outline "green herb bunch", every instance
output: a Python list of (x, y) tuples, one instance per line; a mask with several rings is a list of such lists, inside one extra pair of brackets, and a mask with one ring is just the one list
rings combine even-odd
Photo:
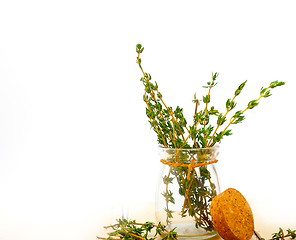
[[(159, 146), (174, 150), (167, 161), (171, 163), (169, 173), (162, 178), (166, 189), (162, 194), (164, 196), (166, 203), (164, 210), (167, 216), (166, 224), (171, 223), (170, 219), (173, 218), (173, 211), (169, 209), (169, 204), (175, 204), (175, 199), (169, 187), (175, 179), (179, 185), (179, 193), (184, 199), (183, 207), (180, 213), (182, 217), (188, 215), (194, 218), (196, 228), (200, 227), (208, 231), (215, 230), (210, 217), (210, 203), (217, 193), (215, 184), (211, 182), (211, 175), (206, 166), (199, 167), (199, 172), (197, 176), (196, 171), (190, 171), (189, 168), (180, 166), (174, 163), (184, 163), (188, 164), (193, 161), (197, 163), (204, 163), (217, 143), (220, 143), (224, 136), (233, 135), (229, 128), (231, 125), (241, 123), (245, 118), (245, 112), (259, 105), (259, 99), (271, 96), (271, 90), (286, 83), (279, 81), (272, 81), (268, 87), (262, 87), (257, 99), (249, 101), (244, 110), (233, 111), (237, 104), (236, 100), (245, 86), (246, 81), (242, 82), (234, 92), (233, 97), (226, 100), (224, 113), (219, 111), (213, 106), (210, 106), (211, 100), (211, 91), (217, 84), (218, 73), (213, 73), (211, 81), (208, 81), (204, 88), (208, 89), (207, 94), (201, 98), (205, 106), (201, 110), (197, 110), (200, 103), (195, 94), (193, 101), (195, 108), (193, 116), (193, 123), (189, 125), (183, 114), (183, 109), (178, 106), (174, 109), (166, 104), (160, 91), (157, 82), (153, 83), (151, 75), (143, 70), (142, 63), (140, 56), (144, 49), (141, 44), (136, 44), (137, 59), (137, 63), (143, 75), (140, 79), (144, 86), (144, 92), (143, 99), (146, 105), (146, 114), (152, 129), (156, 132)], [(197, 149), (201, 150), (200, 154), (192, 154), (184, 153), (184, 149)], [(230, 118), (229, 117), (230, 112), (234, 112)], [(185, 178), (190, 173), (190, 179)], [(211, 123), (216, 122), (214, 127)], [(211, 118), (215, 117), (214, 121)]]
[[(136, 52), (138, 53), (137, 62), (143, 74), (140, 80), (143, 82), (145, 91), (143, 99), (146, 104), (146, 114), (152, 129), (156, 132), (159, 144), (169, 148), (202, 148), (211, 147), (218, 143), (220, 143), (224, 136), (233, 135), (229, 128), (231, 125), (241, 123), (245, 118), (244, 113), (248, 110), (258, 106), (260, 98), (266, 98), (271, 96), (271, 89), (284, 85), (286, 82), (276, 81), (272, 81), (268, 87), (262, 87), (258, 98), (249, 102), (244, 110), (237, 111), (228, 119), (228, 115), (236, 106), (236, 97), (239, 96), (245, 85), (246, 81), (240, 84), (234, 93), (234, 97), (227, 99), (225, 106), (225, 112), (219, 112), (214, 106), (210, 106), (211, 94), (211, 89), (216, 86), (217, 82), (218, 72), (212, 74), (212, 79), (203, 87), (209, 89), (206, 95), (202, 97), (202, 102), (206, 105), (202, 110), (198, 111), (198, 106), (200, 102), (194, 94), (193, 102), (195, 105), (195, 111), (193, 115), (193, 125), (188, 125), (183, 113), (183, 109), (177, 106), (175, 110), (171, 107), (166, 105), (160, 92), (157, 82), (152, 83), (151, 79), (151, 75), (143, 70), (140, 55), (144, 49), (141, 44), (136, 44)], [(213, 116), (217, 117), (216, 126), (210, 125), (210, 118)], [(223, 126), (222, 130), (219, 129)]]
[[(134, 239), (145, 240), (153, 240), (157, 238), (159, 236), (164, 240), (177, 240), (177, 235), (173, 228), (170, 232), (165, 229), (165, 226), (159, 223), (158, 225), (148, 221), (144, 223), (138, 223), (134, 220), (118, 219), (118, 223), (116, 224), (105, 227), (106, 229), (110, 228), (114, 231), (108, 233), (109, 237), (107, 238), (97, 237), (98, 239), (109, 240), (117, 240), (121, 239), (126, 240)], [(152, 230), (154, 230), (155, 234), (152, 234)]]

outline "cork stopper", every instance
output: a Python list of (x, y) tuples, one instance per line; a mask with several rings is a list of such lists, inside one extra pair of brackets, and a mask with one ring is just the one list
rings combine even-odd
[(252, 211), (248, 203), (244, 197), (240, 192), (233, 188), (229, 188), (220, 194), (215, 197), (212, 201), (210, 209), (213, 223), (216, 230), (221, 237), (225, 240), (249, 240), (252, 238), (254, 231), (254, 221)]

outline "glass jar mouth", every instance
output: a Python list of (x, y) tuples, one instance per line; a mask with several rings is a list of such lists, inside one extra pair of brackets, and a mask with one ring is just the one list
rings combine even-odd
[(162, 145), (158, 145), (158, 148), (161, 150), (168, 150), (183, 151), (195, 151), (210, 150), (218, 149), (220, 146), (219, 144), (215, 144), (213, 147), (199, 148), (169, 148)]
[(185, 149), (171, 148), (167, 148), (160, 145), (158, 149), (159, 156), (160, 156), (163, 161), (182, 161), (185, 163), (192, 160), (192, 159), (196, 159), (197, 162), (204, 162), (213, 161), (219, 154), (220, 149), (218, 144), (215, 145), (215, 146), (207, 148), (191, 148)]

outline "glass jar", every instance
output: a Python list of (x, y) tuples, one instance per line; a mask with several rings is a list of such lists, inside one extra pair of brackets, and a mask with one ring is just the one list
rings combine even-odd
[(212, 222), (210, 214), (210, 205), (213, 198), (220, 193), (220, 187), (216, 167), (216, 158), (219, 153), (219, 144), (209, 148), (185, 149), (176, 149), (159, 147), (159, 154), (161, 158), (162, 166), (157, 185), (155, 210), (156, 216), (156, 222), (160, 222), (168, 227), (165, 228), (169, 231), (174, 228), (178, 234), (178, 238), (202, 239), (206, 239), (217, 235)]

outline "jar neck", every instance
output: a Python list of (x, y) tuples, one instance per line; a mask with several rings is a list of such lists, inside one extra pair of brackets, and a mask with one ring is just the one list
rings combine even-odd
[(163, 148), (159, 148), (159, 154), (161, 158), (163, 161), (172, 162), (176, 162), (188, 164), (194, 161), (195, 164), (200, 163), (204, 163), (211, 162), (215, 160), (219, 152), (219, 149), (214, 147), (214, 148), (193, 149), (177, 149)]

